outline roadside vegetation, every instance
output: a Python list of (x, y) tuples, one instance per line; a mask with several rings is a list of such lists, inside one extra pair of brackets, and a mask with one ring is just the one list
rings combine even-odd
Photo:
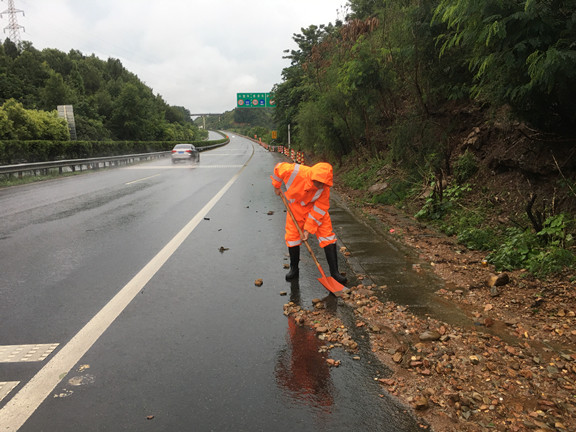
[(523, 267), (540, 276), (547, 276), (575, 264), (574, 243), (576, 204), (576, 25), (573, 18), (576, 10), (573, 2), (528, 0), (446, 0), (424, 1), (350, 0), (336, 23), (303, 28), (293, 38), (299, 48), (284, 52), (291, 64), (282, 71), (282, 82), (273, 87), (277, 108), (271, 113), (258, 112), (258, 119), (254, 109), (234, 110), (221, 118), (221, 126), (233, 128), (250, 136), (256, 134), (270, 143), (265, 114), (272, 117), (278, 134), (277, 144), (287, 144), (290, 129), (292, 146), (313, 158), (333, 161), (343, 186), (357, 191), (358, 204), (394, 205), (456, 237), (468, 248), (485, 251), (489, 261), (501, 270)]
[(58, 105), (73, 105), (78, 140), (85, 141), (120, 140), (154, 141), (199, 140), (207, 135), (193, 124), (189, 111), (182, 107), (168, 105), (161, 96), (157, 95), (134, 74), (125, 69), (118, 59), (101, 60), (94, 55), (87, 56), (76, 50), (65, 53), (55, 49), (36, 50), (31, 43), (25, 41), (17, 45), (7, 38), (0, 45), (0, 140), (65, 140), (70, 138), (66, 122), (58, 117), (56, 111)]
[[(568, 1), (545, 2), (538, 0), (444, 0), (424, 1), (349, 0), (333, 24), (309, 26), (293, 37), (298, 48), (284, 52), (289, 64), (282, 72), (282, 81), (273, 87), (276, 109), (235, 109), (224, 114), (192, 122), (186, 108), (170, 106), (115, 59), (102, 60), (76, 51), (38, 50), (26, 41), (17, 46), (7, 38), (0, 46), (0, 163), (14, 163), (24, 148), (27, 161), (61, 157), (58, 149), (77, 149), (81, 157), (113, 154), (129, 147), (158, 151), (176, 140), (199, 141), (207, 134), (199, 127), (205, 120), (207, 129), (229, 130), (273, 144), (290, 146), (307, 154), (307, 160), (323, 159), (333, 162), (342, 186), (356, 191), (357, 204), (394, 205), (458, 238), (467, 248), (485, 251), (488, 260), (499, 269), (524, 268), (543, 277), (575, 264), (574, 243), (576, 204), (576, 46), (575, 5)], [(79, 142), (70, 142), (66, 123), (55, 114), (56, 105), (73, 104)]]

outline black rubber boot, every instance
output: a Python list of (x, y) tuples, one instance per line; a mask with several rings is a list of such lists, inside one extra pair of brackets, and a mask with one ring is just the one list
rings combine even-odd
[(289, 281), (299, 277), (299, 268), (300, 250), (300, 246), (295, 246), (293, 247), (289, 247), (290, 263), (290, 271), (286, 274), (285, 279)]
[(343, 285), (347, 283), (347, 279), (341, 275), (338, 269), (338, 259), (337, 255), (336, 244), (334, 243), (324, 247), (326, 258), (329, 266), (330, 272), (330, 276), (338, 282)]

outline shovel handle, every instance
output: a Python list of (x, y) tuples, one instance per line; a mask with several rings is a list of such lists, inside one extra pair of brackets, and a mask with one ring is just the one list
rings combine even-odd
[[(302, 239), (303, 233), (297, 222), (295, 217), (286, 199), (282, 190), (280, 188), (280, 195), (285, 206)], [(303, 241), (312, 257), (322, 276), (326, 277), (324, 272), (313, 251), (307, 241), (308, 240), (303, 240)]]

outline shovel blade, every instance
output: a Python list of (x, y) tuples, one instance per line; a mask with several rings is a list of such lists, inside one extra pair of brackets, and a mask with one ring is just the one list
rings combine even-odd
[(325, 277), (318, 278), (318, 281), (329, 291), (337, 296), (341, 295), (345, 287), (334, 279), (335, 278), (323, 276)]

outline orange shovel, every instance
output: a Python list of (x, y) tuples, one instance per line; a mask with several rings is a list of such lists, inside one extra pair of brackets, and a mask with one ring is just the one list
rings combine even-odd
[[(345, 287), (333, 278), (326, 276), (312, 249), (306, 240), (304, 240), (304, 244), (305, 244), (322, 276), (321, 278), (318, 278), (319, 282), (330, 292), (337, 296), (341, 295), (344, 288)], [(296, 220), (282, 191), (280, 189), (280, 195), (284, 204), (296, 227), (301, 237), (304, 235)]]

